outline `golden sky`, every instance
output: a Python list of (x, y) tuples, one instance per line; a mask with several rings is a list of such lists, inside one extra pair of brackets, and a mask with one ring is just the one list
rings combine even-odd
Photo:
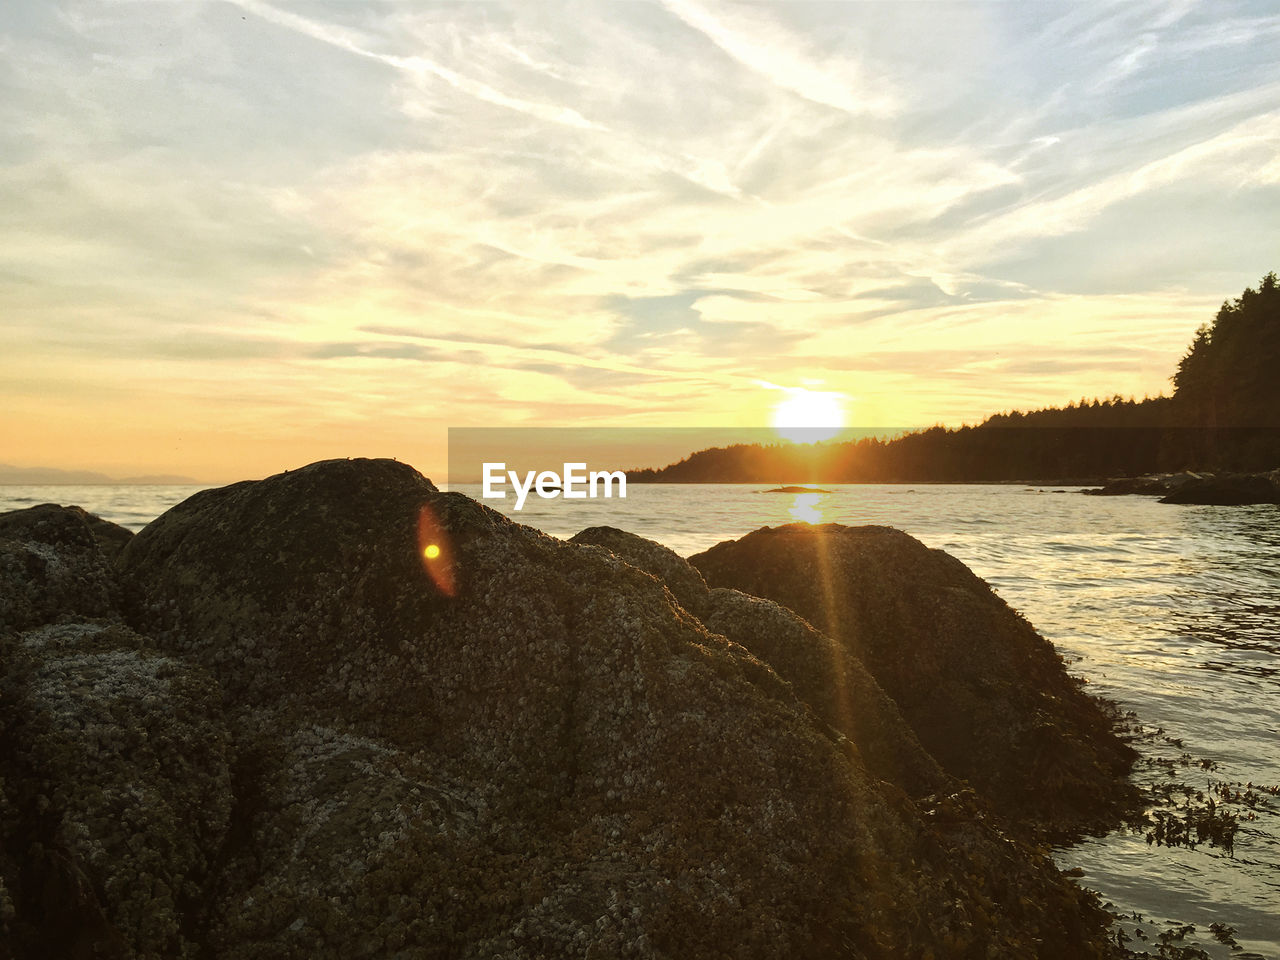
[(836, 395), (852, 425), (946, 425), (1091, 395), (1160, 393), (1198, 324), (1276, 264), (1280, 184), (1280, 17), (1275, 6), (1218, 0), (1105, 3), (631, 3), (68, 2), (0, 6), (0, 405), (0, 462), (133, 474), (177, 471), (212, 483), (256, 476), (330, 456), (393, 456), (442, 477), (448, 426), (761, 426), (796, 388)]

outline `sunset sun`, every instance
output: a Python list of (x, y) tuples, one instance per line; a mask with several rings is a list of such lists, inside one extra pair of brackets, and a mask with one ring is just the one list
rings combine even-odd
[(776, 432), (785, 439), (797, 443), (813, 443), (833, 438), (845, 426), (844, 396), (836, 392), (814, 391), (801, 388), (786, 389), (786, 396), (775, 406), (772, 424)]

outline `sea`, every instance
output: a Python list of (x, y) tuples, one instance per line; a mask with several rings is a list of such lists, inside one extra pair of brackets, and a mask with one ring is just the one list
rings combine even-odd
[[(1174, 810), (1199, 794), (1236, 816), (1239, 826), (1231, 851), (1209, 842), (1172, 847), (1149, 841), (1142, 829), (1125, 828), (1054, 851), (1060, 866), (1081, 870), (1081, 880), (1123, 917), (1130, 948), (1158, 953), (1159, 945), (1200, 948), (1211, 957), (1280, 959), (1280, 795), (1267, 791), (1280, 789), (1280, 506), (1167, 506), (1145, 496), (1090, 497), (1075, 487), (1032, 485), (840, 485), (797, 493), (767, 492), (764, 485), (629, 485), (625, 498), (530, 500), (516, 513), (513, 499), (486, 501), (517, 521), (563, 538), (591, 525), (611, 525), (660, 542), (686, 557), (764, 526), (796, 522), (892, 525), (963, 560), (1058, 648), (1073, 673), (1088, 680), (1090, 690), (1135, 713), (1142, 734), (1135, 777), (1141, 784), (1174, 784), (1151, 810)], [(75, 504), (135, 531), (201, 487), (182, 486), (0, 486), (0, 512), (46, 502)], [(478, 499), (480, 487), (456, 488)]]

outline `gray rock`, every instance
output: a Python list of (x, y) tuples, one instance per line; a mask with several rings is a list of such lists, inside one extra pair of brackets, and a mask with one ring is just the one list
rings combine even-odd
[(775, 602), (719, 587), (710, 592), (701, 617), (707, 628), (732, 640), (769, 665), (782, 678), (791, 683), (795, 692), (822, 720), (854, 743), (870, 773), (897, 784), (914, 797), (957, 789), (920, 744), (914, 732), (859, 659), (791, 611)]
[(1169, 490), (1159, 502), (1169, 504), (1196, 505), (1235, 505), (1280, 504), (1280, 470), (1269, 473), (1247, 474), (1222, 474), (1197, 478)]
[(793, 612), (769, 600), (726, 589), (708, 590), (704, 579), (690, 563), (661, 544), (613, 527), (593, 527), (582, 531), (569, 542), (599, 545), (663, 582), (685, 609), (695, 613), (707, 628), (741, 646), (793, 687), (793, 692), (827, 724), (855, 743), (869, 769), (877, 776), (892, 781), (917, 796), (944, 790), (951, 784), (902, 719), (895, 705), (882, 691), (861, 662)]

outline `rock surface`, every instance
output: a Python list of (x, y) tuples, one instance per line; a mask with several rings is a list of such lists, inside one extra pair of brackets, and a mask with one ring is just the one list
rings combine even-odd
[(575, 535), (569, 542), (602, 546), (621, 559), (663, 582), (685, 609), (695, 614), (709, 630), (722, 635), (765, 663), (793, 688), (794, 693), (826, 723), (855, 743), (873, 774), (898, 785), (915, 797), (955, 787), (923, 748), (892, 702), (857, 659), (790, 610), (774, 602), (728, 589), (710, 590), (699, 572), (686, 560), (663, 545), (615, 527), (590, 527)]
[(1087, 495), (1102, 496), (1137, 494), (1160, 496), (1160, 503), (1191, 505), (1233, 505), (1280, 504), (1280, 469), (1265, 473), (1228, 473), (1208, 474), (1190, 473), (1162, 474), (1109, 480), (1101, 488), (1082, 491)]
[(1058, 837), (1111, 822), (1133, 793), (1125, 778), (1134, 753), (1114, 736), (1112, 715), (1070, 678), (1054, 648), (958, 560), (890, 527), (795, 524), (763, 529), (690, 558), (709, 583), (772, 599), (803, 616), (861, 662), (893, 701), (925, 747), (947, 772), (970, 782), (995, 809), (1019, 823)]
[(571, 543), (596, 545), (605, 548), (633, 566), (650, 574), (665, 584), (680, 604), (695, 614), (700, 611), (707, 598), (708, 588), (700, 573), (670, 548), (632, 533), (608, 526), (595, 526), (583, 530), (570, 539)]
[(1176, 473), (1174, 474), (1155, 474), (1136, 477), (1125, 477), (1108, 479), (1099, 487), (1081, 491), (1084, 495), (1097, 496), (1151, 495), (1161, 496), (1182, 485), (1197, 479), (1199, 475), (1188, 473)]
[(128, 530), (88, 514), (80, 508), (45, 504), (0, 515), (0, 632), (38, 625), (62, 617), (103, 617), (114, 610), (118, 593), (102, 543), (116, 544), (131, 536)]
[(228, 760), (229, 738), (221, 721), (218, 688), (204, 672), (147, 649), (144, 639), (115, 623), (63, 622), (8, 636), (4, 646), (4, 789), (3, 846), (13, 859), (0, 868), (14, 901), (7, 935), (16, 956), (197, 957), (206, 916), (206, 893), (227, 828), (231, 802)]
[(718, 588), (710, 591), (700, 613), (706, 628), (724, 635), (770, 666), (822, 720), (854, 742), (871, 774), (901, 786), (909, 794), (916, 797), (959, 789), (924, 749), (896, 706), (862, 664), (849, 651), (780, 604), (730, 589)]
[(1159, 502), (1169, 504), (1232, 505), (1280, 504), (1280, 469), (1267, 474), (1225, 474), (1202, 477), (1170, 489)]
[[(815, 629), (773, 604), (727, 591), (687, 592), (696, 615), (666, 585), (611, 550), (549, 539), (457, 494), (443, 494), (408, 467), (388, 461), (328, 461), (264, 480), (196, 494), (134, 537), (118, 560), (127, 630), (111, 619), (37, 624), (2, 634), (0, 916), (15, 957), (39, 957), (52, 936), (65, 956), (259, 958), (810, 957), (1111, 956), (1102, 911), (1036, 848), (1001, 835), (975, 795), (957, 791), (907, 739), (898, 761), (883, 752), (902, 722), (874, 682)], [(841, 721), (841, 700), (820, 691), (827, 657), (834, 675), (858, 691), (864, 715)], [(33, 567), (32, 611), (57, 607), (39, 592), (54, 582)], [(619, 544), (648, 564), (657, 556), (633, 542)]]

